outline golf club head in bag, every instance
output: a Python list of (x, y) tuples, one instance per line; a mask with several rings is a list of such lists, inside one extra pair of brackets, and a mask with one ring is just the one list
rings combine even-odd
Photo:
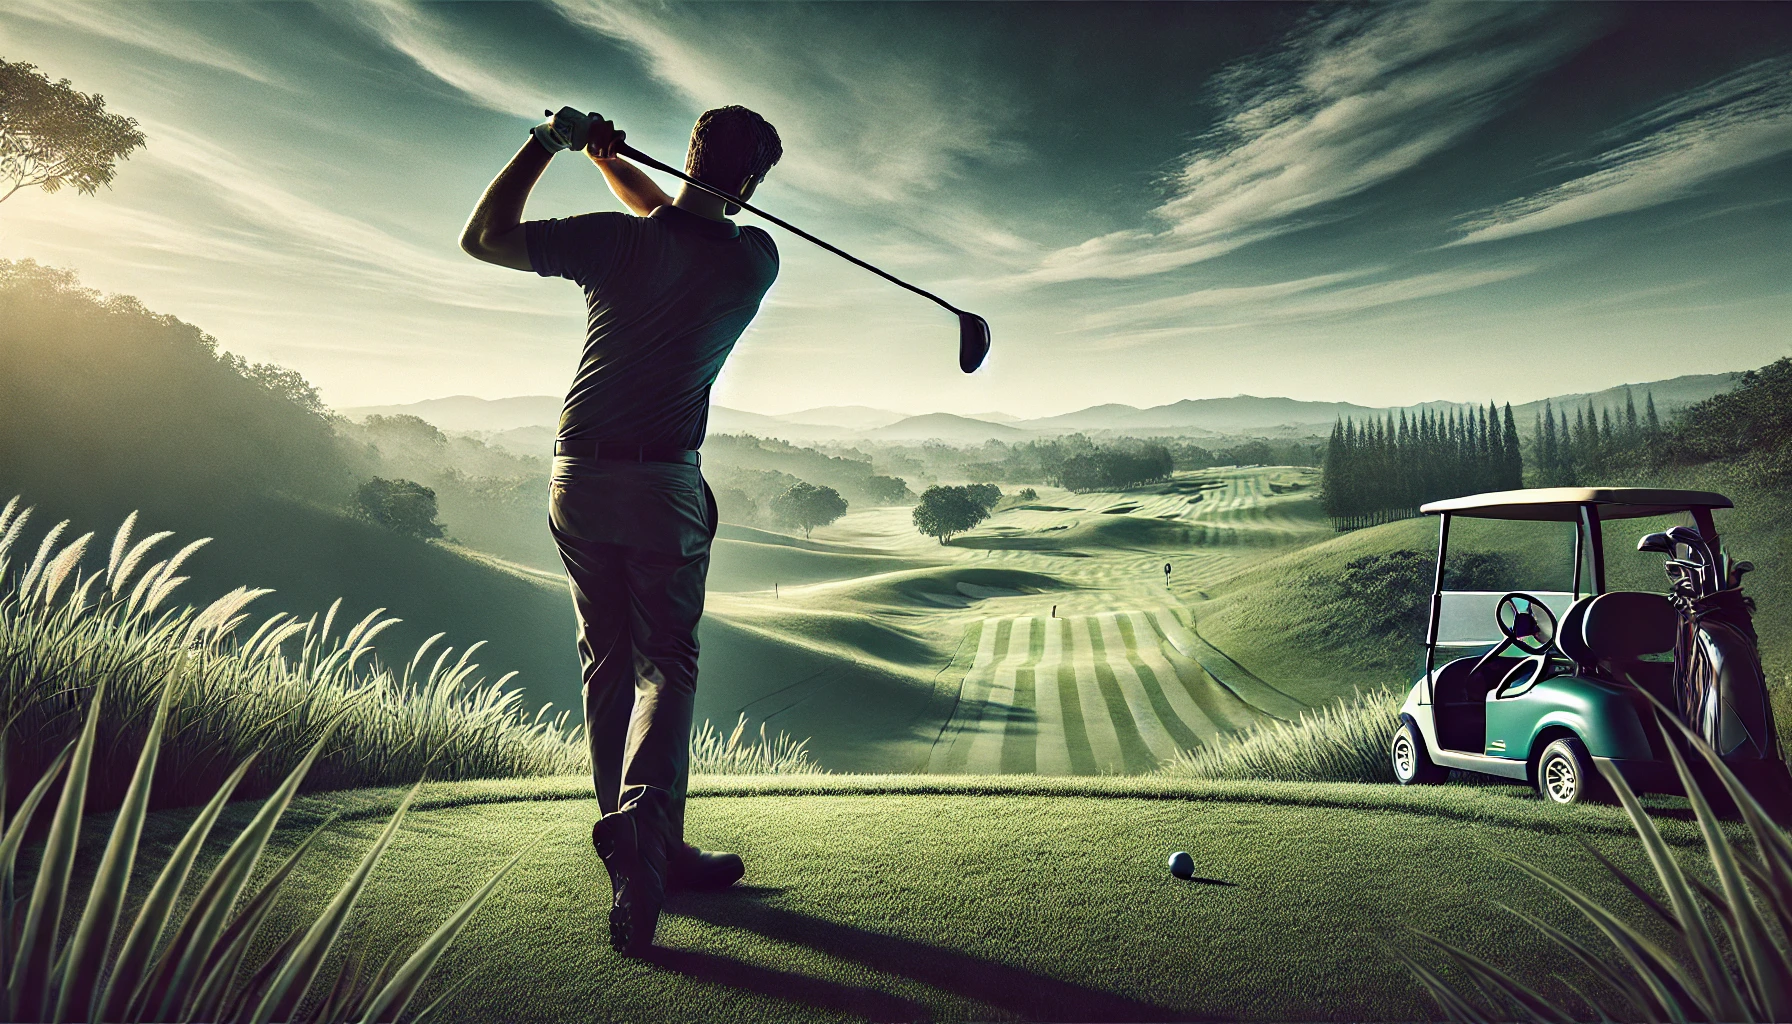
[(976, 314), (960, 311), (958, 315), (960, 324), (960, 344), (959, 359), (961, 370), (967, 374), (972, 373), (980, 367), (991, 347), (990, 329), (986, 320)]

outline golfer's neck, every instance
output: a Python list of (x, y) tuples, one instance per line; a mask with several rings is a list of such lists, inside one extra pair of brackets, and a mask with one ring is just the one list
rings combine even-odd
[(685, 183), (672, 203), (681, 209), (705, 218), (718, 221), (725, 220), (725, 201)]

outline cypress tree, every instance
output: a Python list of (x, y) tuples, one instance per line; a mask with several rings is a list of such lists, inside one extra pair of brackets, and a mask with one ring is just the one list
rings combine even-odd
[(1509, 489), (1523, 488), (1523, 462), (1519, 438), (1511, 405), (1507, 403), (1504, 409), (1504, 445), (1505, 455), (1502, 471), (1502, 487)]
[(1634, 446), (1639, 428), (1637, 412), (1630, 388), (1625, 386), (1624, 439), (1627, 447)]
[(1546, 400), (1541, 417), (1541, 452), (1539, 459), (1540, 483), (1544, 486), (1558, 486), (1562, 484), (1562, 463), (1560, 447), (1558, 441), (1554, 416), (1550, 402)]

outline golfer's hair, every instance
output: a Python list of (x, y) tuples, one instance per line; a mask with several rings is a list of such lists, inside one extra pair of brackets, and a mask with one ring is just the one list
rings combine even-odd
[(748, 178), (761, 180), (782, 155), (781, 141), (775, 128), (758, 114), (743, 106), (731, 105), (706, 111), (698, 119), (693, 129), (686, 162), (686, 172), (708, 184), (730, 190), (737, 188)]

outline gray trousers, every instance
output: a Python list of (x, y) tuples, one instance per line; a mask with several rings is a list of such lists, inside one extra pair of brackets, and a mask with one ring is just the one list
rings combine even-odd
[(575, 606), (587, 725), (597, 799), (604, 814), (626, 809), (665, 829), (669, 850), (681, 843), (699, 646), (696, 631), (702, 613), (710, 549), (717, 526), (715, 501), (696, 465), (556, 457), (550, 487), (550, 525), (568, 574)]

